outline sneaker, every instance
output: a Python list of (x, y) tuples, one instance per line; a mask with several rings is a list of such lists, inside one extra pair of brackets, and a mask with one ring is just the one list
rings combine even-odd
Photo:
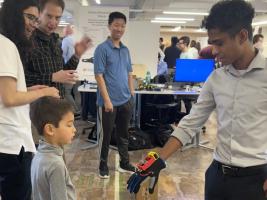
[(109, 171), (108, 167), (106, 163), (101, 161), (100, 163), (99, 170), (99, 177), (103, 179), (107, 179), (111, 176), (109, 176)]
[(122, 173), (133, 173), (137, 171), (137, 168), (132, 165), (129, 163), (123, 164), (121, 162), (118, 168), (118, 171)]

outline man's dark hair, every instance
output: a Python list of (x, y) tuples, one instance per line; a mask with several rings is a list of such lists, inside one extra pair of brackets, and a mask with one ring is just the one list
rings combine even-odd
[(64, 8), (65, 8), (65, 4), (63, 0), (39, 0), (40, 10), (43, 11), (46, 5), (46, 4), (51, 3), (56, 5), (57, 6), (61, 7), (63, 12)]
[(251, 23), (255, 13), (254, 9), (250, 3), (246, 2), (243, 0), (224, 0), (226, 1), (221, 1), (217, 3), (211, 8), (209, 16), (206, 18), (203, 24), (207, 30), (214, 29), (218, 29), (222, 32), (226, 32), (227, 33), (232, 37), (233, 37), (239, 32), (243, 29), (246, 29), (248, 32), (248, 37), (251, 42), (252, 38), (252, 27)]
[(163, 42), (163, 38), (161, 36), (159, 39), (160, 42)]
[(195, 47), (196, 49), (197, 42), (195, 40), (191, 40), (190, 47)]
[(123, 19), (125, 22), (126, 24), (127, 22), (126, 16), (122, 13), (120, 12), (113, 12), (109, 14), (108, 24), (111, 25), (114, 20), (117, 19)]
[(172, 46), (176, 46), (179, 40), (176, 36), (172, 36), (174, 37), (171, 37), (171, 44)]
[(179, 39), (180, 40), (178, 41), (183, 40), (183, 43), (188, 47), (190, 43), (190, 38), (187, 36), (183, 36)]
[(253, 36), (253, 44), (257, 43), (258, 42), (260, 38), (264, 38), (265, 37), (261, 34), (257, 34)]
[(73, 108), (72, 106), (67, 100), (59, 99), (52, 97), (42, 97), (31, 104), (30, 115), (31, 120), (33, 124), (36, 128), (39, 134), (43, 136), (43, 130), (46, 124), (51, 124), (55, 126), (56, 127), (58, 127), (60, 121), (62, 120), (63, 116), (69, 112), (73, 112)]
[(26, 37), (25, 30), (25, 22), (23, 14), (24, 10), (30, 7), (36, 7), (39, 11), (39, 5), (37, 0), (6, 0), (2, 3), (2, 7), (0, 10), (0, 33), (12, 41), (17, 47), (21, 57), (22, 58), (25, 56), (26, 52), (30, 50), (32, 46), (32, 42)]

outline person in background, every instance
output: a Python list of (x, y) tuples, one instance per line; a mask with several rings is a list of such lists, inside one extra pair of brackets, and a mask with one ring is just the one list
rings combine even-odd
[(32, 154), (36, 151), (32, 137), (31, 130), (31, 123), (29, 115), (29, 104), (41, 97), (46, 96), (53, 96), (59, 98), (58, 90), (53, 88), (42, 85), (37, 85), (27, 88), (26, 87), (23, 64), (20, 58), (21, 56), (23, 61), (25, 55), (32, 50), (31, 36), (38, 23), (39, 11), (38, 2), (35, 0), (5, 0), (2, 4), (0, 11), (0, 48), (1, 52), (0, 57), (0, 195), (3, 200), (31, 200), (31, 194), (30, 167), (32, 158)]
[(181, 51), (180, 58), (181, 59), (193, 59), (195, 58), (191, 51), (189, 51), (190, 38), (187, 36), (182, 36), (179, 40), (178, 46)]
[(263, 52), (264, 48), (263, 46), (264, 36), (261, 34), (257, 34), (253, 36), (253, 46), (259, 50), (261, 52)]
[(192, 55), (194, 59), (197, 59), (199, 56), (199, 52), (197, 48), (196, 49), (197, 45), (197, 42), (194, 40), (192, 40), (190, 44), (190, 47), (188, 51), (191, 52)]
[(180, 57), (181, 51), (177, 46), (178, 40), (179, 39), (175, 36), (174, 35), (171, 39), (171, 46), (167, 47), (164, 52), (165, 56), (164, 60), (167, 64), (168, 66), (169, 74), (173, 73), (176, 65), (176, 59), (178, 59)]
[(63, 145), (70, 144), (76, 132), (76, 128), (74, 126), (74, 117), (72, 105), (68, 101), (51, 97), (45, 97), (38, 100), (32, 104), (30, 115), (32, 121), (42, 138), (39, 142), (39, 144), (37, 152), (32, 160), (31, 169), (32, 195), (34, 200), (45, 200), (49, 199), (58, 200), (76, 200), (75, 188), (74, 188), (63, 158)]
[(132, 116), (134, 90), (132, 76), (132, 69), (130, 55), (128, 48), (120, 41), (125, 31), (126, 25), (126, 17), (123, 13), (117, 12), (113, 12), (109, 14), (108, 27), (110, 31), (110, 39), (108, 39), (99, 45), (97, 47), (94, 54), (94, 72), (98, 87), (97, 96), (97, 102), (100, 112), (102, 109), (102, 119), (103, 135), (100, 135), (100, 144), (101, 150), (100, 155), (99, 174), (100, 178), (109, 178), (108, 158), (109, 146), (112, 132), (115, 126), (119, 154), (120, 156), (120, 162), (118, 170), (121, 172), (134, 172), (137, 168), (130, 164), (128, 150), (129, 138), (128, 128), (130, 120)]
[(195, 47), (198, 51), (198, 53), (199, 53), (201, 49), (201, 45), (200, 42), (197, 42)]
[(64, 84), (75, 84), (77, 80), (76, 68), (78, 64), (80, 58), (84, 52), (88, 49), (91, 44), (90, 38), (86, 37), (82, 38), (80, 42), (76, 43), (74, 46), (75, 52), (65, 65), (62, 55), (62, 50), (59, 44), (59, 35), (55, 33), (56, 28), (57, 28), (61, 18), (65, 5), (64, 0), (39, 0), (40, 8), (40, 16), (39, 18), (40, 22), (33, 36), (34, 48), (29, 55), (27, 61), (25, 74), (26, 78), (27, 85), (30, 86), (36, 84), (44, 84), (56, 87), (60, 91), (60, 95), (63, 99), (65, 95), (64, 88)]
[(213, 46), (211, 45), (209, 45), (200, 50), (199, 55), (199, 59), (215, 59), (216, 56), (215, 55), (213, 52)]
[(160, 53), (158, 53), (158, 60), (157, 71), (157, 75), (167, 75), (168, 71), (167, 64), (168, 63), (164, 62), (164, 55), (163, 55)]
[(163, 38), (161, 36), (159, 39), (159, 47), (163, 52), (164, 50), (165, 46), (163, 42)]
[[(73, 27), (72, 25), (67, 25), (63, 30), (64, 36), (61, 47), (63, 52), (64, 63), (66, 64), (71, 58), (75, 53), (75, 49), (74, 46), (75, 45), (73, 35), (74, 32)], [(73, 94), (77, 93), (73, 90), (77, 90), (76, 83), (75, 85), (69, 84), (64, 84), (65, 90), (65, 97), (72, 105), (74, 109), (74, 114), (79, 116), (80, 110), (78, 106), (75, 101)]]
[(142, 181), (149, 175), (155, 177), (151, 180), (157, 180), (160, 170), (166, 167), (165, 161), (176, 151), (187, 144), (191, 142), (195, 135), (201, 128), (215, 109), (217, 115), (218, 125), (217, 142), (213, 157), (214, 158), (205, 175), (205, 200), (266, 200), (267, 184), (267, 136), (266, 132), (267, 126), (267, 64), (265, 58), (258, 50), (253, 47), (252, 40), (252, 21), (255, 14), (254, 8), (249, 2), (241, 0), (224, 0), (216, 3), (211, 9), (209, 15), (204, 23), (208, 33), (208, 38), (209, 44), (213, 46), (213, 53), (222, 63), (223, 67), (214, 70), (204, 85), (201, 91), (197, 102), (193, 107), (189, 115), (182, 119), (167, 143), (159, 153), (159, 157), (150, 163), (143, 172), (135, 173), (130, 179), (128, 183), (128, 189), (132, 192), (136, 192)]

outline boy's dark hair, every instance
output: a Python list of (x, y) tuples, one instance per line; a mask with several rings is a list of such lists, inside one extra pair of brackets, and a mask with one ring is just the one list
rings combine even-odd
[(257, 43), (258, 42), (260, 38), (264, 38), (265, 37), (261, 34), (257, 34), (253, 36), (253, 44)]
[(65, 2), (62, 0), (39, 0), (40, 10), (43, 11), (47, 3), (51, 3), (56, 5), (62, 8), (62, 12), (64, 10), (65, 6)]
[(123, 19), (125, 22), (126, 24), (127, 22), (126, 16), (122, 13), (120, 12), (113, 12), (109, 14), (108, 25), (111, 25), (112, 23), (115, 19)]
[(72, 106), (67, 100), (59, 99), (52, 97), (42, 97), (31, 104), (30, 115), (31, 120), (33, 124), (36, 128), (39, 134), (39, 135), (43, 135), (43, 130), (46, 124), (52, 124), (56, 127), (58, 127), (60, 121), (62, 120), (63, 116), (69, 112), (73, 112), (73, 108)]
[(188, 47), (190, 43), (190, 38), (187, 36), (183, 36), (179, 39), (180, 40), (178, 41), (183, 40), (183, 43)]
[(209, 16), (206, 18), (203, 24), (207, 30), (214, 29), (218, 29), (222, 32), (226, 32), (232, 37), (234, 37), (240, 30), (245, 29), (248, 31), (248, 37), (251, 42), (252, 38), (252, 27), (251, 23), (255, 13), (254, 9), (250, 3), (246, 2), (243, 0), (224, 0), (226, 1), (221, 1), (217, 3), (211, 8)]

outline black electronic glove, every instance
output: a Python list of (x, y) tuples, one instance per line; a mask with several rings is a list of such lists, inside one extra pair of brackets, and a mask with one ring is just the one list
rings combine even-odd
[(150, 183), (149, 186), (149, 192), (151, 195), (154, 191), (155, 186), (157, 183), (160, 171), (166, 167), (166, 163), (159, 157), (157, 153), (153, 152), (150, 152), (145, 159), (145, 162), (142, 164), (140, 164), (136, 167), (138, 167), (138, 171), (133, 174), (129, 179), (127, 182), (128, 186), (127, 185), (127, 190), (131, 193), (136, 193), (139, 191), (141, 183), (149, 176), (151, 177)]

